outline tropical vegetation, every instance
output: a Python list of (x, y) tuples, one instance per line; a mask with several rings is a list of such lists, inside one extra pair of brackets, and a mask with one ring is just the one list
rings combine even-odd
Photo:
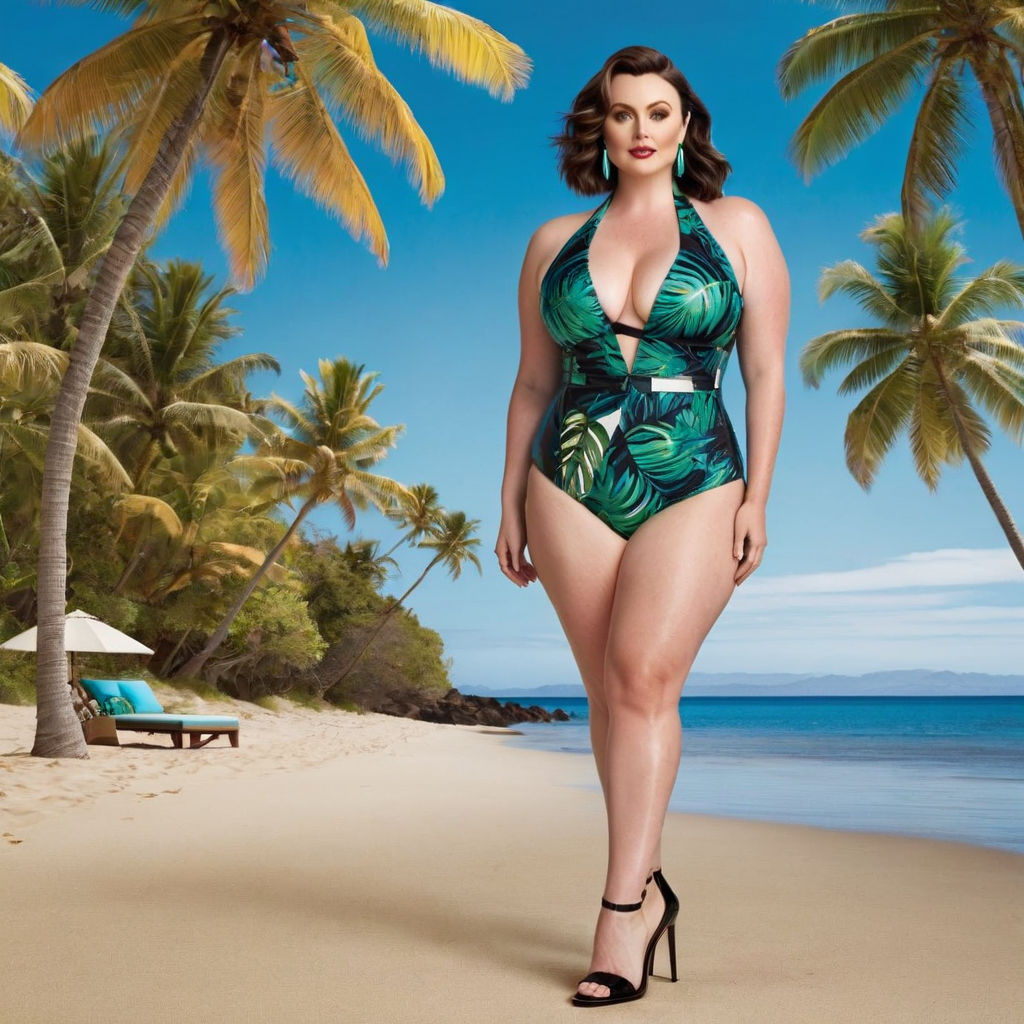
[[(404, 100), (376, 68), (365, 23), (423, 53), (431, 63), (507, 99), (527, 78), (529, 63), (521, 49), (481, 21), (427, 0), (362, 0), (351, 8), (322, 0), (95, 0), (94, 5), (136, 18), (125, 33), (75, 63), (42, 93), (17, 136), (24, 149), (48, 152), (105, 132), (119, 147), (127, 206), (91, 278), (68, 362), (50, 412), (42, 477), (36, 582), (38, 625), (36, 754), (82, 756), (86, 752), (65, 691), (63, 631), (67, 578), (67, 525), (71, 476), (78, 431), (100, 353), (149, 232), (170, 215), (183, 197), (196, 167), (205, 162), (214, 172), (213, 206), (236, 284), (250, 287), (265, 269), (269, 247), (264, 181), (268, 158), (303, 191), (338, 218), (353, 237), (366, 241), (382, 263), (388, 258), (386, 234), (368, 188), (342, 139), (338, 118), (403, 164), (425, 203), (433, 202), (444, 183), (435, 153)], [(150, 471), (144, 456), (135, 471)]]
[(882, 326), (834, 330), (807, 343), (800, 360), (806, 384), (817, 387), (824, 372), (853, 363), (840, 385), (840, 395), (869, 389), (847, 419), (846, 462), (855, 479), (866, 489), (898, 435), (907, 431), (918, 475), (934, 491), (942, 466), (967, 459), (1018, 561), (1024, 569), (1024, 542), (982, 461), (992, 436), (983, 412), (1018, 445), (1024, 440), (1024, 356), (1019, 321), (999, 318), (1006, 309), (1018, 309), (1024, 296), (1024, 269), (1004, 259), (970, 280), (960, 282), (953, 273), (966, 259), (963, 248), (950, 237), (957, 225), (951, 212), (933, 205), (956, 186), (957, 164), (965, 146), (972, 96), (967, 72), (977, 85), (992, 128), (996, 168), (1024, 234), (1024, 8), (1010, 0), (962, 0), (958, 2), (884, 0), (868, 3), (812, 29), (788, 48), (777, 67), (782, 96), (790, 99), (815, 82), (839, 76), (800, 124), (790, 146), (798, 167), (807, 177), (838, 159), (882, 125), (917, 86), (923, 84), (909, 144), (900, 194), (901, 213), (879, 216), (861, 237), (877, 247), (878, 277), (854, 261), (845, 261), (823, 272), (818, 290), (823, 299), (839, 291), (852, 297)]
[[(214, 171), (213, 203), (236, 285), (249, 288), (265, 269), (269, 243), (263, 186), (268, 159), (386, 263), (388, 239), (367, 186), (349, 154), (337, 122), (341, 119), (405, 166), (411, 181), (429, 205), (444, 187), (438, 158), (404, 100), (375, 66), (366, 25), (419, 51), (434, 65), (507, 100), (527, 78), (529, 63), (520, 48), (477, 19), (426, 0), (364, 0), (350, 9), (326, 0), (95, 0), (92, 5), (135, 17), (128, 31), (74, 64), (42, 93), (26, 119), (28, 93), (16, 75), (0, 71), (0, 128), (21, 128), (16, 140), (24, 153), (62, 154), (101, 135), (116, 149), (118, 216), (90, 265), (51, 262), (20, 283), (22, 295), (44, 304), (46, 290), (59, 291), (70, 335), (40, 341), (67, 349), (46, 414), (45, 453), (32, 470), (41, 476), (34, 592), (38, 623), (36, 754), (82, 756), (85, 751), (65, 687), (63, 623), (68, 583), (67, 517), (78, 439), (92, 416), (101, 418), (120, 451), (125, 493), (116, 500), (117, 540), (131, 550), (111, 587), (115, 598), (145, 578), (149, 595), (191, 595), (198, 585), (243, 590), (216, 621), (197, 619), (188, 627), (209, 641), (190, 663), (202, 668), (238, 621), (242, 608), (294, 537), (302, 515), (282, 532), (272, 514), (275, 504), (297, 496), (317, 477), (340, 505), (395, 501), (402, 486), (382, 478), (375, 492), (368, 468), (389, 444), (383, 435), (353, 442), (356, 451), (305, 461), (293, 450), (303, 439), (272, 424), (244, 387), (248, 372), (271, 367), (269, 355), (197, 370), (186, 329), (208, 346), (223, 338), (225, 292), (205, 296), (202, 324), (185, 319), (208, 284), (197, 266), (152, 267), (140, 261), (146, 241), (181, 201), (198, 164)], [(212, 540), (210, 526), (230, 503), (270, 517), (263, 525), (238, 518), (249, 537)], [(184, 509), (197, 469), (219, 484)], [(39, 328), (40, 313), (14, 301), (17, 330)], [(0, 364), (13, 377), (30, 354), (24, 348)], [(244, 439), (260, 446), (254, 458), (231, 449)], [(277, 483), (276, 494), (254, 470), (255, 458)], [(13, 266), (25, 255), (20, 240), (5, 253)], [(164, 663), (172, 665), (189, 643), (179, 641)], [(154, 575), (149, 553), (156, 550), (164, 569)], [(267, 552), (253, 572), (253, 551)], [(44, 232), (32, 244), (45, 250)]]
[(1024, 321), (997, 318), (1002, 306), (1024, 307), (1024, 266), (1002, 260), (965, 281), (954, 274), (967, 260), (963, 246), (951, 237), (959, 225), (945, 208), (911, 231), (901, 214), (882, 215), (860, 237), (877, 248), (877, 275), (851, 259), (825, 269), (818, 288), (822, 300), (839, 293), (854, 299), (880, 326), (838, 329), (810, 340), (799, 360), (806, 383), (817, 388), (826, 372), (850, 365), (838, 388), (842, 396), (868, 389), (848, 417), (845, 438), (847, 468), (861, 486), (869, 488), (881, 462), (901, 434), (908, 436), (916, 470), (929, 489), (937, 488), (942, 466), (967, 459), (1016, 557), (1024, 569), (1024, 540), (981, 461), (991, 442), (983, 411), (1018, 444), (1024, 441), (1024, 363)]
[(788, 48), (778, 65), (778, 80), (784, 98), (791, 99), (813, 84), (838, 77), (799, 125), (791, 144), (798, 169), (808, 177), (844, 156), (854, 146), (876, 131), (923, 82), (909, 143), (901, 190), (901, 211), (911, 224), (928, 216), (928, 197), (943, 198), (956, 185), (957, 161), (966, 143), (971, 98), (970, 77), (977, 84), (991, 127), (997, 173), (1010, 198), (1021, 231), (1024, 236), (1024, 104), (1020, 90), (1024, 77), (1024, 9), (1014, 0), (887, 0), (877, 3), (861, 0), (858, 7), (808, 31)]

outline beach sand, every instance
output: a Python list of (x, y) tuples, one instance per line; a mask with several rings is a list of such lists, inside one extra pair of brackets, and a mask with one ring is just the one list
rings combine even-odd
[[(589, 758), (515, 748), (490, 731), (334, 711), (270, 710), (194, 700), (194, 710), (232, 711), (242, 718), (241, 745), (172, 750), (165, 736), (146, 747), (92, 748), (89, 761), (30, 759), (34, 710), (0, 706), (0, 964), (0, 1021), (23, 1024), (147, 1022), (446, 1022), (684, 1022), (688, 1024), (1019, 1024), (1024, 1018), (1024, 856), (965, 844), (678, 814), (667, 822), (664, 870), (680, 897), (678, 985), (656, 976), (642, 1001), (593, 1011), (571, 1007), (567, 997), (586, 968), (604, 874), (604, 811)], [(668, 971), (663, 942), (656, 971)]]

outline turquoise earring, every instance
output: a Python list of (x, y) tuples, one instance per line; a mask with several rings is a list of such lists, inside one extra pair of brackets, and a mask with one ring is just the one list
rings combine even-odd
[(676, 161), (676, 173), (677, 177), (682, 178), (685, 170), (685, 164), (682, 141), (678, 145)]
[(602, 172), (605, 179), (610, 181), (611, 175), (610, 164), (607, 149), (604, 145), (602, 148)]

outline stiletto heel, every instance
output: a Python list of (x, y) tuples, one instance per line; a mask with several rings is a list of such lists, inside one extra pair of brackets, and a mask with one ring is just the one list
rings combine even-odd
[[(590, 996), (576, 992), (571, 999), (573, 1005), (585, 1007), (617, 1004), (638, 999), (645, 994), (649, 976), (653, 974), (654, 955), (657, 944), (661, 937), (674, 921), (678, 908), (678, 899), (672, 907), (666, 897), (665, 911), (645, 950), (640, 986), (636, 987), (626, 978), (609, 972), (595, 971), (582, 978), (579, 984), (590, 982), (609, 988), (609, 995), (604, 997)], [(646, 884), (639, 901), (632, 904), (615, 904), (602, 897), (601, 904), (603, 908), (619, 912), (635, 912), (642, 908), (647, 891)], [(670, 954), (674, 973), (674, 927), (670, 943)], [(656, 881), (660, 872), (656, 872), (646, 880), (649, 884), (652, 876)], [(661, 891), (663, 886), (658, 882)]]
[[(660, 869), (655, 869), (652, 876), (665, 902), (670, 965), (671, 981), (676, 983), (678, 979), (677, 973), (675, 936), (675, 923), (680, 907), (679, 899), (669, 885)], [(651, 975), (653, 972), (654, 962), (652, 957), (651, 968)]]

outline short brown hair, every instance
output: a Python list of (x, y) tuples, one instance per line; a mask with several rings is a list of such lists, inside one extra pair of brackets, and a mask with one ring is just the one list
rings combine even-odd
[(675, 88), (680, 97), (683, 116), (691, 114), (683, 145), (685, 168), (679, 187), (685, 192), (705, 201), (721, 197), (723, 183), (732, 169), (725, 157), (711, 144), (711, 120), (708, 110), (694, 92), (686, 79), (667, 56), (648, 46), (628, 46), (612, 54), (574, 99), (571, 111), (563, 116), (564, 130), (552, 140), (559, 150), (559, 171), (568, 186), (580, 195), (596, 195), (613, 190), (617, 182), (617, 170), (612, 164), (610, 180), (605, 179), (602, 170), (603, 127), (608, 108), (609, 84), (615, 74), (641, 75), (648, 73), (658, 74)]

